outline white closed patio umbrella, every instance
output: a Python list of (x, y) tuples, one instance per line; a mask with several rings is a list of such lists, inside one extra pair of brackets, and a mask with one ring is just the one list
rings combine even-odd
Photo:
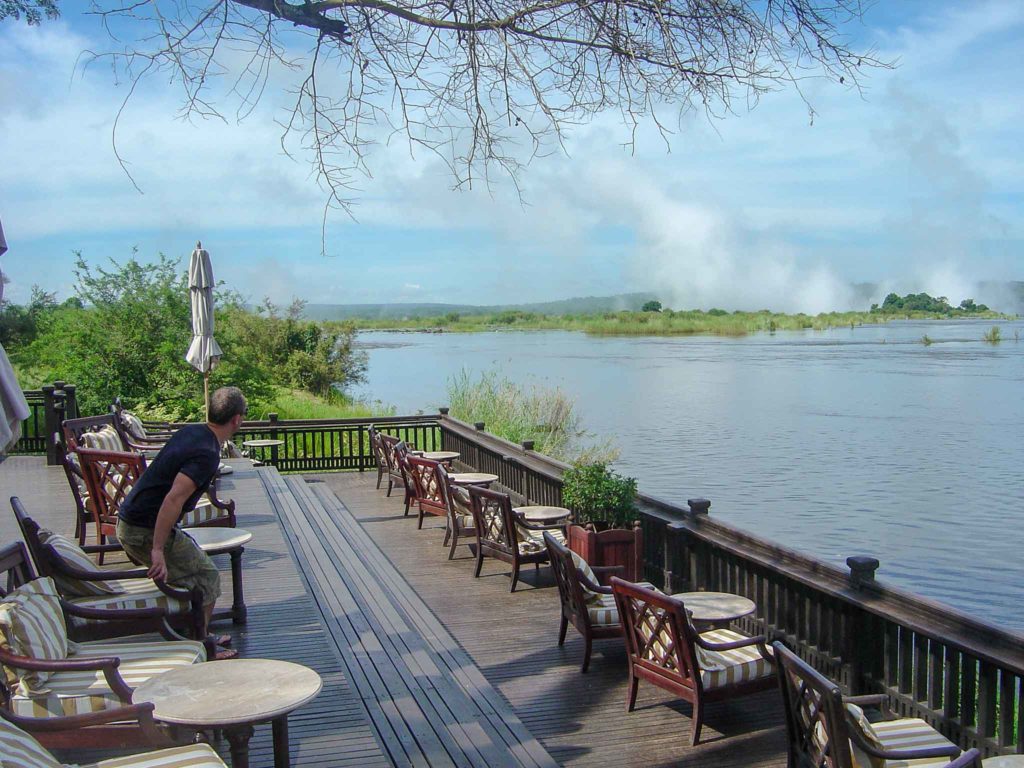
[(214, 305), (213, 292), (215, 283), (209, 254), (198, 241), (196, 247), (191, 256), (189, 271), (189, 284), (191, 303), (193, 338), (185, 358), (190, 364), (203, 374), (204, 386), (204, 400), (207, 419), (209, 408), (209, 374), (221, 357), (222, 351), (214, 338)]

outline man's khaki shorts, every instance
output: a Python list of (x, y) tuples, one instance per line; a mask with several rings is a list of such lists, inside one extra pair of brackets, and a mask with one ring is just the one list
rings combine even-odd
[[(168, 573), (166, 581), (170, 585), (187, 588), (197, 587), (203, 595), (203, 605), (212, 605), (221, 594), (220, 574), (216, 566), (191, 537), (181, 529), (174, 528), (163, 548)], [(151, 556), (154, 530), (132, 525), (119, 521), (117, 527), (117, 538), (127, 554), (134, 560), (148, 567), (152, 565)]]

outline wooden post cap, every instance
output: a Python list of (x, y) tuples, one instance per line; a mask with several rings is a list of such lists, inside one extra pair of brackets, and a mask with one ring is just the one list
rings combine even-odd
[(440, 407), (439, 409), (439, 413), (444, 416), (444, 415), (448, 415), (450, 410), (449, 407)]
[(702, 498), (697, 498), (695, 499), (688, 499), (687, 502), (691, 512), (695, 514), (708, 514), (711, 504), (710, 500)]
[(474, 427), (479, 431), (483, 431), (485, 427), (485, 422), (479, 421), (481, 422), (476, 422), (474, 423)]
[(531, 440), (524, 440), (521, 444), (524, 451), (530, 451), (534, 450), (535, 441)]
[(850, 570), (850, 577), (851, 581), (855, 586), (865, 582), (869, 582), (874, 580), (875, 572), (880, 565), (880, 561), (875, 558), (867, 556), (852, 556), (847, 558), (846, 562)]

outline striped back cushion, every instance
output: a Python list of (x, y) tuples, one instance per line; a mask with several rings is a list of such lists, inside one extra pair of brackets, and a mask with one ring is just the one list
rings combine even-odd
[[(78, 569), (91, 573), (96, 573), (101, 571), (88, 555), (76, 543), (64, 536), (41, 528), (39, 532), (39, 538), (44, 545), (49, 544), (66, 563)], [(65, 575), (57, 575), (53, 578), (62, 594), (77, 596), (91, 596), (113, 594), (117, 591), (105, 581), (90, 581), (75, 579)]]
[[(59, 660), (67, 658), (68, 652), (67, 629), (57, 590), (51, 578), (43, 577), (32, 581), (12, 591), (0, 603), (0, 645), (12, 653), (41, 660)], [(5, 669), (8, 681), (12, 686), (19, 681), (30, 690), (38, 690), (49, 677), (49, 672)]]
[(112, 426), (107, 425), (97, 431), (82, 433), (81, 440), (85, 447), (98, 450), (109, 451), (123, 452), (124, 448), (120, 437), (116, 431)]
[(137, 416), (127, 411), (122, 411), (121, 415), (124, 426), (131, 435), (136, 438), (145, 439), (147, 436), (143, 423)]
[[(579, 555), (570, 549), (570, 554), (577, 569), (582, 572), (586, 578), (596, 585), (600, 583), (587, 562)], [(585, 599), (588, 603), (594, 601), (599, 600), (603, 596), (599, 593), (596, 593), (587, 588), (585, 585), (581, 584)]]
[(5, 768), (61, 768), (61, 764), (29, 734), (0, 716), (0, 764)]

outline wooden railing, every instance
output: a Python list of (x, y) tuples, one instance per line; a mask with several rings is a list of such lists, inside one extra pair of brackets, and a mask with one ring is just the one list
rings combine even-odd
[[(715, 520), (709, 501), (693, 497), (685, 505), (641, 494), (638, 505), (644, 536), (646, 578), (670, 592), (702, 590), (731, 592), (749, 597), (757, 606), (756, 614), (740, 622), (741, 629), (781, 640), (851, 693), (886, 693), (895, 712), (924, 719), (962, 747), (979, 747), (987, 755), (1024, 751), (1024, 710), (1021, 691), (1024, 678), (1024, 637), (884, 583), (874, 578), (878, 562), (866, 557), (850, 557), (846, 571)], [(246, 422), (235, 440), (267, 439), (284, 441), (257, 456), (284, 471), (364, 470), (376, 466), (369, 444), (369, 424), (426, 450), (458, 450), (462, 467), (495, 474), (517, 501), (560, 505), (562, 478), (566, 465), (534, 452), (530, 444), (518, 445), (487, 433), (485, 424), (472, 425), (453, 419), (442, 409), (441, 415), (352, 420), (268, 421)]]
[(46, 385), (38, 390), (23, 391), (30, 409), (29, 416), (21, 423), (21, 437), (12, 450), (11, 454), (47, 454), (48, 464), (57, 464), (57, 456), (53, 436), (64, 419), (78, 417), (75, 387), (59, 381), (51, 385)]

